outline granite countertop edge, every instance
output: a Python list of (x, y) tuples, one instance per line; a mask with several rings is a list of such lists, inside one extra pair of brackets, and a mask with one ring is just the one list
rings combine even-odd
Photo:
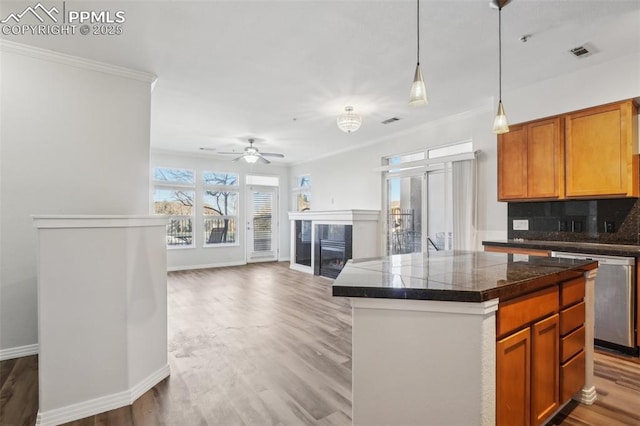
[(599, 255), (640, 257), (640, 245), (633, 245), (585, 242), (547, 241), (539, 240), (511, 240), (487, 241), (482, 241), (483, 246), (505, 247), (535, 249), (548, 250), (566, 252), (572, 252)]
[(503, 286), (498, 286), (484, 290), (462, 290), (448, 289), (444, 290), (430, 289), (384, 287), (352, 286), (332, 286), (332, 295), (339, 297), (362, 298), (376, 298), (416, 300), (425, 300), (459, 302), (479, 303), (497, 298), (503, 301), (515, 298), (544, 288), (559, 282), (568, 280), (582, 276), (587, 271), (597, 268), (596, 261), (576, 266), (565, 270), (542, 276), (516, 282)]

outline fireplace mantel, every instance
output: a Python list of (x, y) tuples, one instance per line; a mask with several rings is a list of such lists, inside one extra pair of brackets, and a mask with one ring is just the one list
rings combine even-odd
[(308, 210), (310, 211), (298, 212), (289, 212), (289, 220), (309, 220), (320, 223), (337, 222), (348, 224), (353, 224), (354, 222), (367, 221), (379, 221), (381, 211), (377, 210), (340, 210), (318, 211)]
[(314, 248), (319, 241), (318, 236), (318, 225), (348, 225), (352, 228), (350, 234), (352, 239), (347, 245), (351, 250), (351, 259), (358, 259), (374, 257), (379, 256), (380, 229), (379, 225), (380, 215), (380, 210), (341, 210), (319, 211), (310, 210), (302, 212), (288, 212), (291, 225), (291, 247), (290, 268), (313, 274), (318, 272), (316, 263), (318, 255)]

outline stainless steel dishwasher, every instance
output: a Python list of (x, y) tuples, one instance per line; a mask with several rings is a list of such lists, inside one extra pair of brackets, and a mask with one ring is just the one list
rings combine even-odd
[(609, 346), (616, 347), (630, 352), (635, 350), (635, 315), (634, 308), (635, 286), (635, 258), (631, 257), (605, 256), (576, 253), (552, 252), (552, 257), (560, 257), (576, 259), (588, 259), (598, 261), (599, 265), (595, 283), (595, 336), (596, 342)]

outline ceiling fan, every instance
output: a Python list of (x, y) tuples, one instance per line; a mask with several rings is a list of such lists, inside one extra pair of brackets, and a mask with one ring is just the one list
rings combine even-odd
[[(238, 161), (242, 159), (251, 164), (255, 163), (259, 161), (265, 164), (270, 164), (271, 162), (264, 157), (271, 157), (284, 158), (284, 155), (279, 153), (261, 153), (258, 149), (253, 146), (255, 139), (249, 137), (248, 141), (250, 145), (244, 148), (244, 153), (231, 161)], [(237, 152), (216, 152), (219, 154), (224, 154), (237, 155)], [(201, 148), (201, 150), (215, 150), (213, 149)]]

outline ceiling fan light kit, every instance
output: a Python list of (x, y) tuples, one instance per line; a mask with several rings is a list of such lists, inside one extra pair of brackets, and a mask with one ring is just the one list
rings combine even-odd
[(409, 101), (409, 105), (413, 107), (423, 106), (428, 104), (427, 93), (420, 65), (420, 25), (419, 0), (416, 0), (417, 10), (416, 29), (417, 27), (417, 63), (414, 75), (414, 79), (411, 87)]
[(353, 106), (345, 106), (345, 112), (337, 117), (337, 125), (339, 129), (347, 133), (355, 132), (359, 129), (362, 123), (362, 116), (359, 114), (353, 112)]

